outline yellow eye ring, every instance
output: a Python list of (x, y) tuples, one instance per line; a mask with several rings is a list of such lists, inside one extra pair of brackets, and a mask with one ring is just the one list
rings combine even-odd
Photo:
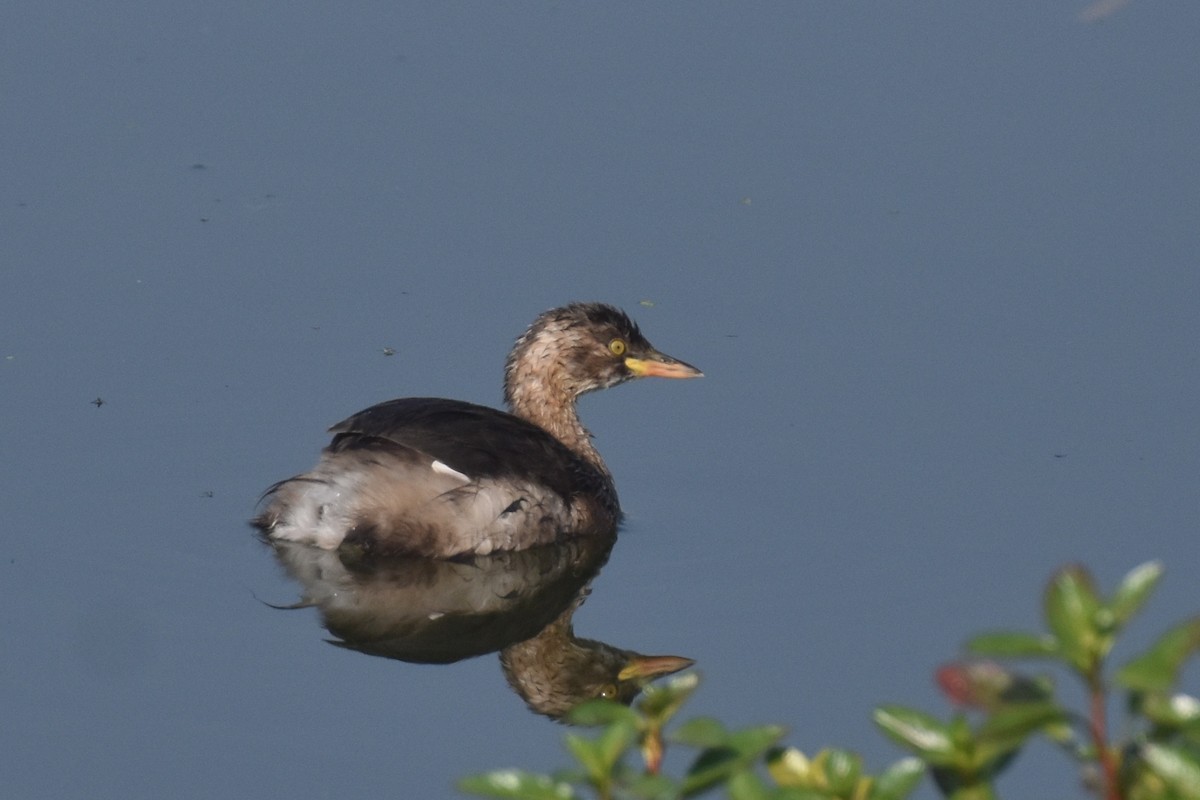
[(614, 338), (608, 345), (610, 352), (617, 356), (621, 356), (625, 354), (627, 346), (624, 340), (619, 338)]
[(617, 687), (613, 684), (605, 684), (600, 690), (598, 694), (599, 698), (612, 700), (617, 698)]

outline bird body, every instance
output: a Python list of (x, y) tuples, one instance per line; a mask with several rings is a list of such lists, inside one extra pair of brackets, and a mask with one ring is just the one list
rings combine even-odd
[(655, 351), (625, 314), (602, 304), (575, 304), (543, 313), (515, 343), (506, 367), (505, 394), (511, 413), (457, 400), (407, 397), (375, 405), (330, 428), (334, 438), (312, 471), (275, 484), (263, 495), (267, 506), (253, 522), (271, 538), (308, 543), (329, 549), (353, 545), (372, 552), (445, 558), (463, 554), (523, 549), (591, 533), (612, 532), (621, 512), (613, 480), (576, 413), (577, 396), (640, 376), (697, 377), (699, 370)]
[(335, 437), (311, 472), (272, 487), (268, 512), (279, 511), (268, 531), (273, 538), (311, 543), (327, 548), (356, 543), (372, 550), (438, 556), (520, 549), (551, 543), (565, 536), (614, 526), (620, 510), (611, 478), (537, 426), (505, 412), (465, 402), (438, 398), (405, 398), (378, 404), (330, 428)]

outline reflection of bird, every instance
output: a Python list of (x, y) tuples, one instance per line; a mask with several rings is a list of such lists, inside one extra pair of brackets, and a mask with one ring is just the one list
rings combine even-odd
[(266, 507), (253, 522), (272, 538), (304, 542), (331, 549), (346, 544), (368, 552), (439, 557), (525, 548), (580, 534), (612, 531), (620, 513), (612, 478), (576, 414), (576, 399), (584, 393), (645, 376), (684, 378), (701, 376), (700, 370), (658, 352), (623, 312), (602, 304), (573, 304), (541, 314), (515, 344), (506, 364), (505, 397), (512, 414), (460, 401), (429, 398), (406, 398), (375, 405), (332, 427), (335, 436), (312, 471), (277, 484), (266, 491)]
[(303, 587), (302, 601), (288, 608), (314, 606), (337, 646), (367, 654), (416, 663), (449, 663), (497, 651), (535, 636), (564, 612), (582, 602), (585, 587), (605, 562), (615, 537), (585, 536), (558, 544), (479, 556), (465, 556), (451, 560), (412, 558), (356, 558), (352, 550), (329, 551), (287, 541), (273, 541), (274, 553), (289, 575)]
[(691, 659), (674, 656), (646, 656), (601, 642), (574, 637), (571, 621), (575, 607), (569, 609), (532, 639), (508, 647), (501, 652), (501, 666), (510, 685), (526, 702), (533, 712), (559, 719), (582, 701), (601, 697), (629, 704), (651, 679), (687, 668), (694, 663)]
[(283, 608), (316, 607), (334, 645), (361, 653), (416, 663), (449, 663), (499, 650), (502, 668), (511, 687), (522, 696), (532, 711), (558, 719), (581, 701), (603, 696), (629, 704), (650, 679), (686, 668), (694, 662), (677, 656), (646, 656), (574, 635), (571, 618), (589, 594), (589, 584), (607, 558), (615, 536), (586, 536), (553, 545), (446, 560), (410, 558), (369, 558), (356, 561), (352, 550), (330, 551), (284, 541), (272, 542), (275, 554), (290, 576), (303, 586), (303, 601)]

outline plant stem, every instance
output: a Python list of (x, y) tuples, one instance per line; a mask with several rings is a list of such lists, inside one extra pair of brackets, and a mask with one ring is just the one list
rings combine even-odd
[(1104, 800), (1122, 800), (1118, 777), (1118, 769), (1115, 758), (1107, 741), (1106, 694), (1100, 672), (1097, 668), (1088, 675), (1088, 682), (1090, 697), (1090, 720), (1089, 729), (1104, 778)]

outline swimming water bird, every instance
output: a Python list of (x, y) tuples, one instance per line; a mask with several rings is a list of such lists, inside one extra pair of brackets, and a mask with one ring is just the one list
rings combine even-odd
[(264, 509), (252, 522), (270, 538), (302, 542), (329, 549), (352, 546), (366, 553), (440, 558), (522, 549), (582, 535), (612, 533), (621, 515), (613, 479), (576, 413), (578, 396), (640, 377), (692, 378), (702, 372), (653, 348), (625, 312), (599, 303), (575, 303), (542, 313), (517, 340), (506, 362), (504, 394), (510, 413), (462, 401), (436, 398), (404, 398), (377, 404), (331, 427), (334, 438), (311, 471), (275, 484), (263, 495)]

